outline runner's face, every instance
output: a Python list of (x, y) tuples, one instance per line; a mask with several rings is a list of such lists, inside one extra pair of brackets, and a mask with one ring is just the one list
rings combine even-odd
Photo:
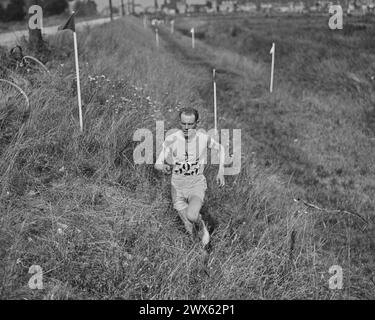
[(191, 129), (196, 129), (197, 125), (197, 123), (195, 120), (195, 116), (194, 114), (190, 115), (191, 114), (185, 114), (183, 113), (181, 114), (180, 125), (185, 137), (188, 137), (189, 135), (189, 129), (190, 131), (190, 136), (194, 130)]

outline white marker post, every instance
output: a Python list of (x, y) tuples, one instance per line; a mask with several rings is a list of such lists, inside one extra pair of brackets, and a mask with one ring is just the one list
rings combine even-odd
[(158, 32), (158, 28), (155, 28), (155, 32), (156, 42), (156, 46), (159, 47), (159, 39)]
[(147, 26), (147, 19), (145, 14), (143, 17), (143, 24), (145, 30)]
[(171, 20), (170, 25), (171, 23), (171, 32), (173, 35), (174, 31), (174, 20)]
[(82, 133), (83, 131), (83, 125), (82, 106), (81, 96), (80, 81), (79, 68), (78, 55), (77, 36), (75, 30), (73, 33), (74, 41), (75, 61), (76, 69), (77, 87), (78, 101), (79, 109), (79, 113), (80, 129)]
[(73, 31), (74, 46), (75, 58), (76, 76), (77, 88), (78, 103), (79, 109), (79, 115), (80, 129), (82, 133), (83, 131), (83, 126), (82, 105), (81, 95), (80, 82), (79, 67), (78, 56), (78, 52), (77, 37), (75, 27), (75, 19), (74, 21), (75, 12), (73, 11), (67, 22), (63, 25), (58, 27), (58, 30), (65, 30), (69, 29)]
[(214, 123), (215, 135), (219, 134), (218, 133), (217, 130), (217, 103), (216, 86), (216, 72), (214, 68), (213, 70), (213, 80), (214, 98)]
[(273, 90), (273, 86), (274, 70), (274, 65), (275, 49), (275, 42), (274, 44), (273, 42), (272, 47), (270, 51), (270, 54), (272, 54), (272, 59), (271, 72), (270, 89), (271, 94)]
[(192, 39), (192, 47), (194, 50), (195, 46), (195, 41), (194, 32), (194, 28), (191, 29)]

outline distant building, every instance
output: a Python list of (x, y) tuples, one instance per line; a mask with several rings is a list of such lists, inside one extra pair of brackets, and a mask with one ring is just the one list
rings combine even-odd
[(348, 4), (346, 12), (350, 15), (357, 15), (374, 14), (375, 12), (375, 0), (351, 0)]
[(234, 1), (229, 0), (225, 0), (224, 2), (223, 0), (219, 6), (220, 13), (221, 12), (225, 12), (230, 13), (235, 11), (236, 2)]
[(302, 2), (298, 2), (300, 3), (295, 4), (297, 3), (294, 3), (293, 10), (293, 12), (297, 13), (301, 13), (305, 12), (305, 4)]
[(271, 10), (273, 6), (271, 5), (273, 4), (267, 3), (261, 3), (260, 6), (261, 11), (265, 13), (270, 13)]
[[(155, 12), (155, 0), (134, 0), (134, 9), (135, 13), (148, 12), (154, 10)], [(109, 2), (109, 0), (92, 0), (96, 2), (97, 6), (97, 11), (102, 14), (104, 14), (108, 12)], [(133, 0), (123, 0), (124, 8), (126, 13), (132, 12), (132, 6)], [(116, 8), (117, 12), (121, 12), (121, 8), (122, 4), (121, 0), (112, 0), (112, 4), (113, 8)], [(164, 2), (164, 0), (156, 0), (156, 4), (160, 10), (161, 7)], [(77, 0), (72, 0), (75, 1)]]
[(194, 5), (204, 5), (205, 7), (206, 3), (206, 0), (186, 0), (185, 2), (187, 3), (185, 4), (189, 6)]
[(272, 9), (274, 9), (272, 10), (276, 12), (285, 13), (292, 12), (292, 7), (290, 5), (286, 4), (274, 4)]
[(247, 12), (255, 12), (257, 11), (257, 7), (255, 3), (248, 3), (239, 5), (238, 4), (238, 8), (236, 8), (240, 11)]
[(208, 0), (186, 0), (187, 10), (187, 12), (191, 13), (206, 12), (206, 1)]

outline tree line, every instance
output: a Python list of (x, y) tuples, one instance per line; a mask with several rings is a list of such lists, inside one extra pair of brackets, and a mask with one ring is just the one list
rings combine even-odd
[[(69, 8), (68, 0), (0, 0), (0, 22), (20, 21), (24, 20), (28, 14), (28, 8), (33, 4), (40, 5), (43, 9), (43, 16), (45, 17), (53, 15), (58, 15), (65, 12)], [(78, 11), (78, 15), (86, 16), (89, 15), (93, 15), (97, 13), (97, 9), (96, 4), (93, 0), (84, 0), (76, 2), (74, 7), (75, 11)]]
[(22, 21), (27, 15), (28, 10), (29, 6), (35, 4), (40, 5), (43, 9), (43, 15), (46, 16), (54, 15), (63, 13), (68, 7), (68, 0), (11, 0), (9, 1), (0, 1), (0, 17), (1, 21), (5, 22), (14, 21)]

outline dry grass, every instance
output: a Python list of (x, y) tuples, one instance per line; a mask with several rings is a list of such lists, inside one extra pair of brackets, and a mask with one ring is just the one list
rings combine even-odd
[[(373, 244), (367, 237), (360, 238), (358, 223), (347, 216), (327, 215), (292, 201), (296, 195), (304, 194), (305, 186), (290, 181), (276, 165), (263, 166), (264, 155), (256, 148), (276, 142), (263, 129), (269, 124), (284, 126), (285, 117), (274, 115), (275, 111), (290, 105), (290, 98), (279, 89), (274, 97), (260, 93), (267, 77), (261, 75), (266, 67), (238, 54), (232, 59), (229, 51), (205, 47), (196, 53), (188, 52), (189, 40), (177, 36), (174, 44), (165, 34), (158, 51), (154, 46), (154, 34), (149, 30), (144, 30), (141, 22), (129, 18), (79, 33), (85, 128), (84, 135), (79, 132), (74, 82), (73, 57), (66, 34), (50, 40), (52, 51), (56, 53), (51, 62), (52, 76), (32, 74), (28, 90), (33, 108), (23, 135), (16, 142), (5, 141), (2, 145), (1, 168), (2, 185), (1, 210), (1, 298), (6, 299), (94, 299), (300, 299), (371, 298), (373, 288), (365, 270), (348, 258), (348, 253), (357, 240), (367, 267), (371, 266), (371, 256), (366, 254)], [(228, 108), (221, 116), (220, 127), (242, 129), (243, 160), (241, 174), (227, 179), (227, 186), (220, 190), (214, 183), (215, 166), (208, 166), (207, 171), (209, 190), (205, 210), (220, 223), (212, 236), (212, 251), (207, 257), (198, 244), (189, 239), (171, 206), (169, 196), (169, 179), (154, 172), (152, 166), (134, 166), (132, 159), (134, 145), (132, 137), (136, 128), (148, 128), (154, 132), (154, 120), (166, 120), (166, 130), (174, 126), (176, 100), (196, 106), (201, 112), (205, 129), (211, 128), (212, 118), (208, 105), (210, 97), (210, 83), (209, 63), (214, 63), (227, 72), (229, 78), (221, 78), (220, 85), (227, 85), (227, 95), (220, 94), (220, 106)], [(344, 289), (339, 291), (328, 290), (329, 266), (340, 263), (344, 270)], [(39, 264), (44, 270), (44, 289), (33, 291), (28, 288), (28, 267)], [(258, 128), (261, 139), (244, 124), (251, 117), (265, 124)], [(319, 96), (308, 93), (305, 98), (317, 103)], [(241, 80), (232, 80), (231, 72), (240, 74)], [(246, 87), (259, 93), (255, 98)], [(215, 60), (205, 60), (206, 53)], [(273, 159), (274, 152), (267, 157)]]

